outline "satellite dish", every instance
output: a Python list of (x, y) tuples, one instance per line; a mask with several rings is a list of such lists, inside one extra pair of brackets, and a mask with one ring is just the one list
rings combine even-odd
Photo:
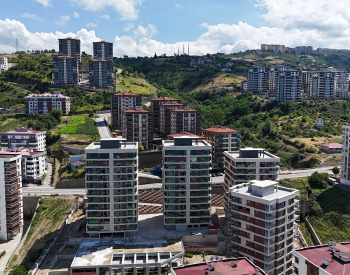
[(220, 261), (224, 260), (223, 259), (223, 257), (219, 257)]
[(215, 256), (215, 259), (218, 260), (220, 258), (217, 256)]
[(214, 260), (214, 256), (211, 256), (210, 259), (210, 261), (213, 261)]

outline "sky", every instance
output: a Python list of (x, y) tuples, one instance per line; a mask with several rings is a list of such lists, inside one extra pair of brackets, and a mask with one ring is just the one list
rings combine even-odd
[(151, 56), (165, 53), (169, 55), (189, 49), (191, 55), (222, 52), (229, 53), (261, 48), (260, 44), (282, 44), (289, 47), (303, 46), (323, 47), (341, 49), (350, 49), (350, 6), (348, 0), (331, 1), (327, 0), (11, 0), (4, 0), (2, 4), (2, 12), (0, 18), (0, 53), (13, 53), (16, 49), (16, 37), (19, 43), (19, 51), (51, 49), (58, 50), (58, 38), (72, 37), (81, 39), (82, 51), (92, 54), (92, 42), (102, 40), (114, 43), (114, 56)]

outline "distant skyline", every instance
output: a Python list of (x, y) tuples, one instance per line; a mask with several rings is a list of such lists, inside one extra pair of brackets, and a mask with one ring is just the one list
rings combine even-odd
[(184, 44), (186, 53), (188, 44), (192, 55), (221, 52), (228, 53), (260, 48), (260, 44), (281, 44), (291, 47), (306, 45), (331, 48), (350, 49), (350, 5), (344, 0), (333, 2), (325, 0), (182, 0), (16, 0), (2, 2), (2, 14), (0, 18), (0, 53), (13, 53), (16, 49), (16, 37), (19, 42), (19, 49), (23, 51), (29, 50), (58, 49), (58, 38), (73, 37), (81, 39), (83, 51), (92, 54), (92, 42), (103, 40), (114, 43), (114, 56), (153, 56), (156, 51), (158, 55), (165, 53), (171, 56), (180, 49), (181, 54)]

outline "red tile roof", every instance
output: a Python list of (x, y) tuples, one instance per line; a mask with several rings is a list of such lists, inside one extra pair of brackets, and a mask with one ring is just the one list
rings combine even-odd
[(12, 156), (17, 155), (28, 156), (41, 155), (39, 154), (44, 155), (45, 155), (45, 152), (38, 152), (34, 151), (36, 152), (20, 151), (17, 152), (13, 151), (15, 152), (9, 151), (0, 151), (0, 154), (3, 155), (14, 155)]
[[(317, 246), (300, 249), (294, 251), (301, 255), (305, 258), (310, 262), (329, 273), (333, 275), (344, 274), (350, 274), (350, 263), (346, 263), (339, 260), (335, 257), (333, 257), (332, 252), (328, 250), (328, 245), (323, 245), (321, 246)], [(350, 249), (350, 243), (341, 243), (346, 249)], [(329, 259), (329, 263), (326, 267), (323, 263), (323, 258)]]
[(201, 111), (190, 109), (173, 109), (175, 110), (170, 110), (170, 112), (176, 112), (191, 113), (200, 113)]
[(161, 105), (160, 106), (160, 107), (165, 106), (183, 106), (183, 104), (179, 103), (166, 103)]
[(229, 133), (234, 132), (241, 133), (239, 132), (241, 131), (232, 129), (222, 126), (216, 125), (214, 126), (206, 129), (202, 129), (203, 132), (220, 133)]
[(44, 133), (44, 131), (37, 131), (29, 129), (25, 129), (27, 130), (25, 132), (23, 128), (21, 129), (17, 129), (13, 131), (9, 131), (4, 133), (5, 134), (26, 134), (30, 133), (31, 134)]
[(76, 162), (71, 162), (71, 165), (77, 166), (78, 165), (84, 165), (84, 163), (80, 161), (74, 161)]
[(174, 100), (179, 101), (179, 99), (177, 99), (170, 97), (160, 97), (158, 98), (150, 100), (153, 101), (165, 101)]
[(53, 94), (49, 93), (46, 93), (42, 94), (30, 94), (24, 98), (39, 97), (55, 97), (64, 98), (68, 98), (70, 97), (60, 94)]
[(131, 110), (127, 110), (123, 111), (123, 113), (127, 113), (138, 114), (142, 113), (149, 114), (153, 113), (153, 112), (145, 110), (141, 109), (143, 110), (135, 110), (129, 109)]
[(134, 94), (129, 92), (122, 92), (118, 93), (112, 95), (114, 96), (131, 96), (132, 97), (137, 96), (141, 97), (141, 95)]
[(341, 148), (343, 147), (342, 144), (338, 143), (323, 143), (325, 144), (321, 144), (321, 146), (331, 148)]

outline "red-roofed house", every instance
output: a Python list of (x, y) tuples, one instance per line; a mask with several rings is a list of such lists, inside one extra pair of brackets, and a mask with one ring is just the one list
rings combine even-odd
[(62, 114), (68, 114), (70, 111), (70, 97), (63, 95), (58, 91), (53, 94), (49, 93), (39, 94), (30, 94), (27, 96), (25, 98), (26, 113), (27, 115), (39, 113), (46, 114), (50, 112), (55, 109), (62, 110)]
[(296, 274), (315, 275), (341, 275), (350, 274), (350, 243), (338, 243), (330, 241), (327, 245), (323, 245), (304, 248), (293, 251), (293, 255), (295, 258), (294, 268)]
[(214, 275), (244, 275), (242, 274), (251, 275), (266, 275), (266, 273), (246, 258), (243, 257), (239, 258), (235, 258), (227, 259), (220, 261), (214, 261), (189, 265), (178, 267), (173, 268), (170, 275), (209, 275), (207, 274)]
[(341, 153), (343, 147), (342, 144), (338, 143), (323, 143), (325, 144), (321, 144), (321, 150), (328, 154)]
[(238, 151), (241, 141), (241, 131), (231, 129), (223, 126), (216, 125), (206, 129), (202, 129), (203, 136), (207, 138), (205, 139), (213, 146), (212, 149), (213, 167), (217, 166), (222, 169), (224, 165), (224, 156), (223, 151)]
[(10, 148), (19, 148), (24, 147), (34, 151), (46, 151), (46, 131), (36, 131), (26, 128), (22, 127), (12, 131), (5, 132), (0, 134), (1, 138), (1, 149), (6, 150)]

